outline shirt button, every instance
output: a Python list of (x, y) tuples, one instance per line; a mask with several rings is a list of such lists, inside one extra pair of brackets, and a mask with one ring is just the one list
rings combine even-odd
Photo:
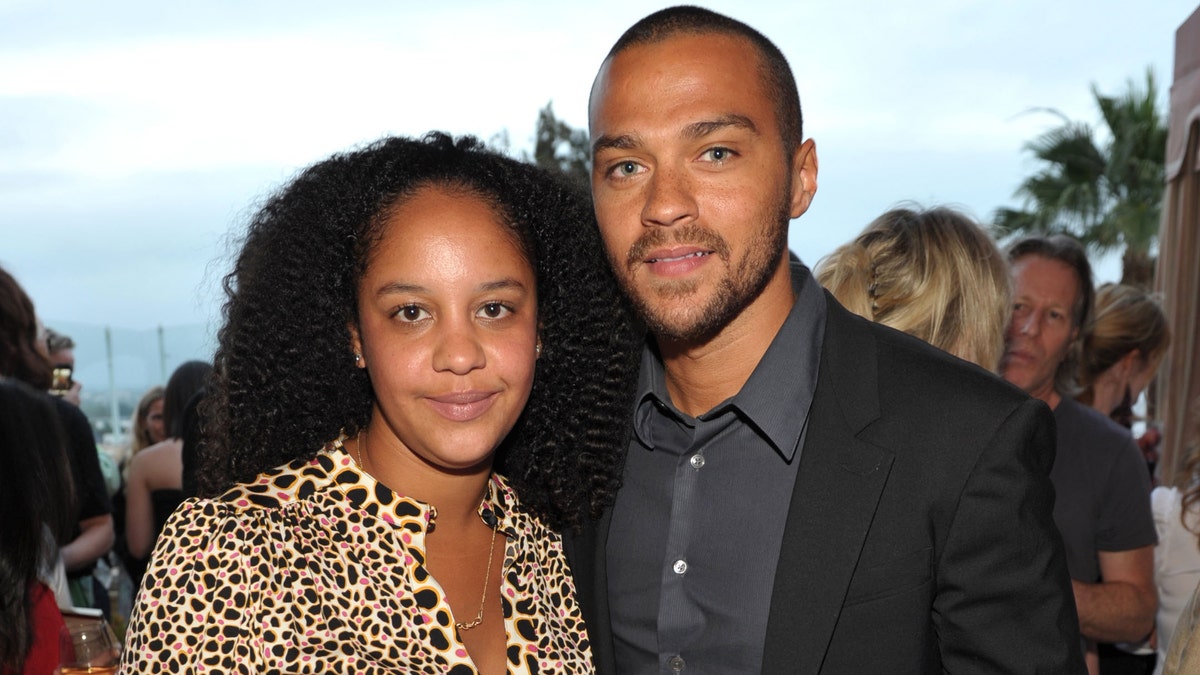
[(684, 574), (688, 570), (688, 566), (687, 562), (681, 559), (674, 562), (672, 568), (675, 573), (680, 575)]
[(673, 672), (683, 672), (685, 665), (685, 663), (681, 656), (675, 655), (668, 660), (668, 664)]
[(689, 461), (692, 468), (696, 469), (700, 469), (705, 465), (706, 461), (703, 455), (697, 454), (691, 457)]

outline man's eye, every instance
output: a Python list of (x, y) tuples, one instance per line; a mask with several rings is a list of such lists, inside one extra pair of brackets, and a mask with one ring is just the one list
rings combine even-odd
[(733, 157), (735, 153), (728, 148), (722, 147), (715, 147), (708, 150), (704, 153), (709, 160), (717, 163), (721, 163), (726, 161)]
[(613, 173), (618, 176), (623, 177), (635, 175), (639, 172), (639, 166), (634, 161), (627, 161), (617, 164), (613, 169)]

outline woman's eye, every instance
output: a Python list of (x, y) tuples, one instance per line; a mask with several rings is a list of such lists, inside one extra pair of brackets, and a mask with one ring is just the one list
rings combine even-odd
[(407, 305), (399, 308), (396, 315), (400, 320), (408, 322), (415, 322), (427, 317), (427, 312), (422, 308), (415, 305)]
[(478, 312), (483, 316), (490, 319), (502, 318), (511, 312), (511, 309), (499, 302), (485, 303)]

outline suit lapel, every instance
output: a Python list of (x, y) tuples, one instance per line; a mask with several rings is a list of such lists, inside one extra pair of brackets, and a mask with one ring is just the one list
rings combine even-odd
[(827, 296), (828, 313), (818, 383), (779, 557), (767, 629), (763, 673), (818, 673), (830, 642), (847, 590), (890, 470), (893, 457), (890, 452), (859, 439), (856, 435), (879, 416), (876, 346), (872, 334), (834, 300)]

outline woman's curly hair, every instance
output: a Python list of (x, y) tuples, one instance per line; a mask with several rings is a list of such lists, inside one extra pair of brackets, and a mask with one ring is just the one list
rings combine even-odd
[(572, 527), (610, 504), (618, 486), (642, 339), (607, 263), (588, 198), (557, 176), (486, 149), (477, 139), (432, 132), (421, 139), (388, 138), (312, 165), (269, 200), (251, 221), (232, 272), (225, 277), (225, 323), (218, 335), (213, 391), (201, 408), (206, 430), (198, 481), (201, 495), (213, 496), (270, 468), (313, 455), (343, 432), (351, 436), (368, 423), (375, 398), (366, 370), (354, 367), (349, 328), (357, 325), (357, 289), (388, 213), (422, 187), (443, 186), (479, 195), (513, 228), (535, 270), (543, 349), (526, 409), (498, 452), (497, 465), (517, 489), (524, 504), (554, 528)]

